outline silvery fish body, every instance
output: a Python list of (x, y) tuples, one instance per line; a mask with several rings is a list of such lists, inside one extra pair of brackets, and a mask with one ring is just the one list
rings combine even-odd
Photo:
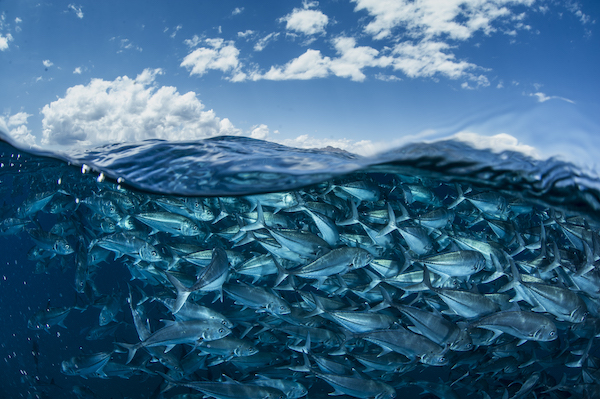
[(400, 328), (374, 331), (361, 335), (362, 339), (373, 343), (383, 348), (385, 352), (393, 351), (401, 354), (412, 360), (417, 360), (425, 364), (436, 366), (442, 366), (448, 363), (448, 359), (444, 355), (444, 348), (423, 336), (409, 331), (402, 327), (398, 327)]
[(392, 399), (396, 397), (396, 392), (393, 387), (383, 382), (363, 379), (361, 378), (344, 376), (329, 374), (316, 373), (317, 377), (325, 381), (335, 388), (334, 395), (349, 395), (353, 397), (360, 398)]
[(289, 305), (280, 297), (261, 287), (254, 287), (246, 285), (241, 285), (225, 284), (223, 287), (224, 291), (238, 303), (259, 311), (265, 311), (275, 315), (282, 315), (289, 314), (291, 311)]
[(61, 373), (68, 375), (78, 375), (85, 378), (94, 374), (102, 374), (101, 370), (106, 366), (112, 355), (112, 352), (103, 352), (89, 355), (82, 355), (74, 357), (67, 361), (63, 361), (61, 364)]
[(524, 311), (505, 311), (492, 314), (484, 317), (470, 324), (471, 327), (483, 328), (494, 332), (497, 336), (502, 333), (506, 333), (522, 340), (545, 341), (551, 341), (556, 339), (558, 335), (556, 326), (550, 319), (545, 316), (535, 313)]
[(371, 254), (364, 250), (357, 248), (342, 247), (331, 251), (309, 264), (298, 269), (290, 270), (286, 270), (284, 274), (292, 274), (299, 277), (324, 280), (327, 276), (342, 274), (366, 266), (373, 258)]
[(469, 276), (478, 272), (484, 268), (486, 262), (485, 259), (481, 253), (474, 251), (463, 250), (461, 251), (449, 252), (447, 253), (420, 258), (417, 262), (427, 265), (429, 269), (434, 271), (437, 273), (449, 276)]
[(194, 221), (184, 216), (167, 212), (152, 212), (150, 213), (143, 213), (135, 215), (136, 219), (152, 228), (153, 232), (158, 231), (166, 232), (175, 236), (181, 235), (184, 236), (198, 236), (201, 232), (199, 228)]
[(224, 337), (232, 332), (221, 323), (209, 320), (189, 320), (191, 321), (171, 322), (167, 321), (167, 325), (151, 334), (145, 339), (137, 344), (119, 344), (127, 349), (129, 352), (127, 363), (131, 361), (137, 350), (143, 347), (152, 347), (163, 346), (167, 347), (166, 353), (173, 347), (178, 344), (193, 344), (200, 341), (210, 341), (219, 339)]

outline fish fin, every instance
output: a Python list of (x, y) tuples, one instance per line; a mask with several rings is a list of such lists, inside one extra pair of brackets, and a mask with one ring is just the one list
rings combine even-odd
[(175, 346), (174, 344), (170, 344), (172, 345), (167, 345), (165, 348), (164, 353), (167, 353), (172, 350)]
[(377, 356), (377, 357), (381, 357), (393, 351), (390, 351), (392, 350), (386, 348), (382, 348), (382, 350)]
[(350, 203), (351, 208), (352, 212), (352, 216), (349, 218), (341, 222), (336, 222), (336, 225), (341, 226), (346, 226), (355, 224), (360, 223), (358, 216), (357, 206), (356, 205), (353, 201), (349, 201)]
[(433, 288), (431, 282), (431, 276), (427, 266), (423, 266), (423, 282), (426, 286), (428, 289), (433, 291)]
[(244, 232), (266, 228), (266, 223), (265, 223), (263, 210), (261, 204), (257, 200), (257, 219), (255, 222), (245, 226), (240, 226), (240, 232)]
[(315, 309), (306, 315), (307, 318), (309, 318), (326, 312), (319, 297), (313, 294), (315, 293), (311, 292), (308, 294), (310, 294), (315, 304)]
[(122, 347), (128, 351), (128, 357), (126, 363), (127, 364), (129, 364), (135, 355), (140, 346), (140, 343), (136, 344), (120, 343), (117, 342), (116, 344)]
[(275, 287), (279, 286), (289, 275), (283, 267), (277, 260), (274, 256), (273, 258), (274, 262), (278, 271), (277, 277), (275, 281), (274, 286)]
[(171, 274), (167, 272), (165, 274), (167, 278), (176, 289), (177, 291), (177, 297), (172, 313), (175, 314), (181, 309), (187, 300), (191, 292), (189, 288), (184, 286), (176, 277)]
[(383, 281), (378, 274), (372, 271), (367, 268), (365, 268), (363, 269), (371, 280), (368, 287), (365, 290), (361, 291), (365, 293), (368, 292), (377, 286)]
[(422, 333), (417, 327), (413, 326), (407, 326), (406, 328), (411, 331), (417, 334), (422, 335)]
[(393, 209), (390, 203), (388, 201), (388, 216), (389, 220), (387, 226), (386, 226), (376, 235), (376, 239), (384, 236), (398, 229), (396, 222), (396, 217), (394, 213)]
[(383, 309), (393, 306), (392, 298), (391, 297), (389, 293), (384, 287), (380, 285), (379, 288), (383, 298), (383, 301), (374, 307), (368, 310), (370, 312), (376, 312)]
[(457, 182), (455, 185), (457, 192), (457, 198), (446, 208), (448, 209), (452, 209), (458, 205), (466, 199), (464, 196), (464, 195), (463, 191), (461, 187)]

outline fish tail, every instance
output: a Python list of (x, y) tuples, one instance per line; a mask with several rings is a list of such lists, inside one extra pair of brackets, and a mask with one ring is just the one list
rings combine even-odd
[(140, 346), (137, 344), (119, 343), (117, 342), (116, 344), (122, 347), (128, 351), (128, 357), (126, 363), (127, 364), (129, 364), (135, 355)]
[(175, 314), (182, 308), (185, 303), (187, 299), (191, 293), (190, 289), (186, 287), (175, 277), (169, 273), (166, 273), (167, 278), (176, 289), (177, 291), (177, 297), (172, 313)]

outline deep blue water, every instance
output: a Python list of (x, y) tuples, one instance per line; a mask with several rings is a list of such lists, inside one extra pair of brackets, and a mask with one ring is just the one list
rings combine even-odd
[[(223, 137), (196, 142), (176, 143), (155, 140), (136, 144), (123, 144), (66, 154), (28, 153), (0, 141), (0, 190), (3, 219), (18, 217), (31, 221), (26, 229), (50, 230), (58, 221), (74, 221), (76, 232), (63, 234), (73, 247), (86, 237), (78, 248), (89, 248), (90, 240), (103, 235), (83, 223), (94, 211), (80, 203), (76, 208), (52, 214), (47, 206), (26, 216), (18, 216), (19, 210), (36, 193), (60, 192), (51, 202), (64, 198), (82, 200), (114, 190), (139, 199), (142, 208), (158, 197), (198, 198), (217, 215), (220, 205), (213, 197), (245, 196), (279, 191), (295, 192), (319, 202), (328, 187), (359, 181), (367, 182), (381, 195), (380, 202), (356, 199), (337, 187), (334, 192), (346, 201), (337, 202), (337, 223), (351, 216), (349, 201), (356, 201), (362, 222), (379, 230), (386, 225), (364, 219), (366, 211), (386, 209), (386, 203), (403, 204), (412, 216), (448, 206), (456, 198), (455, 184), (476, 193), (494, 192), (508, 201), (524, 200), (532, 210), (522, 214), (506, 211), (508, 220), (532, 248), (514, 258), (527, 263), (540, 254), (534, 244), (539, 238), (540, 219), (545, 223), (549, 239), (541, 245), (551, 249), (554, 241), (563, 253), (563, 260), (576, 268), (585, 263), (588, 234), (595, 265), (600, 248), (595, 248), (600, 220), (600, 180), (570, 164), (556, 160), (537, 161), (516, 153), (497, 153), (472, 148), (463, 143), (446, 141), (430, 144), (413, 144), (368, 159), (334, 149), (312, 150), (292, 149), (271, 143), (239, 137)], [(121, 323), (114, 334), (96, 341), (85, 340), (86, 328), (97, 325), (101, 306), (92, 306), (97, 297), (75, 292), (75, 255), (55, 255), (43, 268), (27, 257), (28, 251), (38, 245), (26, 230), (0, 236), (0, 308), (2, 324), (0, 331), (0, 396), (9, 398), (76, 397), (72, 387), (81, 385), (90, 389), (99, 398), (173, 397), (191, 390), (179, 386), (160, 395), (161, 376), (141, 373), (127, 378), (86, 378), (61, 374), (61, 362), (79, 354), (111, 351), (117, 347), (112, 342), (139, 342), (126, 300), (129, 283), (142, 289), (149, 295), (175, 295), (169, 283), (154, 285), (135, 280), (121, 258), (102, 263), (91, 278), (99, 295), (118, 294), (121, 308), (116, 318)], [(582, 369), (591, 374), (597, 371), (598, 348), (593, 336), (589, 359), (582, 368), (561, 368), (533, 362), (533, 367), (514, 373), (485, 374), (471, 383), (478, 390), (486, 390), (490, 397), (502, 397), (501, 386), (509, 390), (511, 398), (531, 372), (543, 373), (543, 378), (534, 388), (537, 397), (550, 397), (545, 391), (558, 384), (562, 376), (567, 374), (570, 390), (553, 390), (554, 397), (574, 397)], [(495, 218), (465, 203), (456, 208), (459, 215), (440, 231), (502, 243), (507, 250), (516, 248), (513, 240), (502, 241), (485, 223)], [(417, 395), (422, 389), (407, 385), (410, 379), (450, 383), (462, 376), (449, 366), (431, 368), (420, 363), (413, 372), (388, 376), (401, 397)], [(87, 307), (71, 310), (64, 322), (66, 328), (54, 325), (46, 331), (28, 329), (28, 320), (37, 312), (48, 307), (71, 306), (76, 303)], [(333, 389), (322, 381), (301, 373), (281, 373), (310, 387), (308, 398), (326, 397)], [(235, 379), (248, 379), (227, 363), (200, 369), (195, 378), (216, 380), (223, 372)], [(556, 346), (527, 342), (521, 349), (525, 355), (554, 355), (565, 352)], [(582, 346), (569, 323), (557, 322), (561, 345)], [(147, 310), (153, 331), (160, 327), (159, 319), (170, 316), (159, 304), (147, 302)], [(232, 246), (229, 237), (209, 238), (196, 242), (208, 250), (217, 245)], [(406, 194), (414, 187), (424, 187), (436, 197), (436, 201), (416, 199), (418, 193)], [(227, 314), (240, 310), (228, 297), (213, 306)], [(584, 230), (581, 242), (564, 234), (566, 222)], [(238, 248), (249, 259), (265, 251), (257, 246)], [(436, 250), (441, 253), (451, 247), (435, 232), (428, 233), (437, 240)], [(392, 246), (410, 247), (397, 230), (392, 236)], [(311, 230), (309, 219), (289, 215), (295, 223)], [(480, 284), (479, 290), (497, 291), (501, 283)], [(206, 222), (202, 227), (216, 234), (222, 226)], [(172, 351), (181, 357), (192, 348), (179, 345)], [(154, 236), (162, 244), (172, 239), (165, 232)], [(127, 354), (114, 352), (113, 359), (123, 364)], [(148, 362), (148, 369), (165, 372), (164, 366)], [(338, 228), (347, 232), (363, 233), (359, 226)], [(466, 360), (466, 353), (455, 352), (452, 361)], [(287, 301), (299, 300), (291, 292), (281, 292)], [(285, 348), (287, 355), (301, 362), (302, 356)], [(459, 383), (456, 388), (461, 397), (470, 391)], [(403, 259), (394, 248), (388, 248), (395, 260)], [(596, 320), (596, 310), (589, 309), (588, 321)], [(352, 292), (345, 297), (357, 303), (360, 298)], [(354, 351), (366, 344), (353, 342), (349, 347)], [(273, 286), (273, 280), (260, 281), (257, 285)], [(239, 223), (231, 216), (223, 227)], [(551, 283), (562, 285), (560, 273)], [(469, 353), (487, 357), (485, 350)], [(378, 299), (365, 299), (372, 308)], [(579, 296), (591, 296), (571, 287)], [(329, 353), (317, 346), (317, 354)], [(276, 207), (265, 206), (265, 211), (273, 211)], [(234, 333), (239, 335), (243, 329), (238, 326)], [(202, 301), (211, 303), (212, 294)], [(370, 280), (359, 273), (366, 284)], [(522, 303), (522, 310), (532, 307)], [(411, 255), (417, 259), (426, 254)], [(405, 304), (415, 299), (413, 294)], [(362, 371), (355, 361), (352, 365)]]

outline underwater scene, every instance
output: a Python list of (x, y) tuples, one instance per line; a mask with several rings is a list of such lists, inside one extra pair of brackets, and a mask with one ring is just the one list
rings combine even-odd
[(1, 249), (0, 311), (2, 315), (0, 395), (7, 398), (325, 398), (335, 394), (345, 398), (596, 398), (600, 396), (600, 272), (600, 181), (562, 160), (536, 161), (516, 152), (495, 153), (452, 140), (413, 144), (369, 158), (334, 149), (302, 150), (244, 137), (220, 137), (201, 141), (176, 143), (159, 140), (113, 145), (72, 153), (29, 153), (0, 141)]

